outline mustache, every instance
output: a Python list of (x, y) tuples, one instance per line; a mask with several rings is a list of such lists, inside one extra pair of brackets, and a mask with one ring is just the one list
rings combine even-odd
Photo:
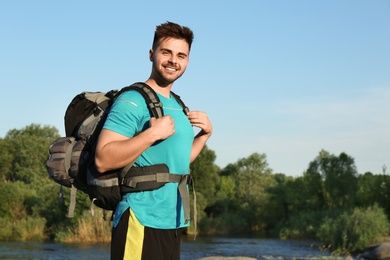
[(168, 61), (164, 63), (163, 66), (168, 66), (175, 69), (180, 69), (180, 65), (179, 67), (178, 64), (174, 62)]

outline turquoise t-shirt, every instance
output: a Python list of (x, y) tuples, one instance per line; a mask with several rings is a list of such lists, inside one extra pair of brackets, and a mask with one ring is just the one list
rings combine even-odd
[[(122, 200), (117, 207), (114, 218), (114, 226), (116, 226), (123, 212), (130, 207), (141, 224), (148, 227), (163, 229), (171, 229), (188, 226), (190, 223), (184, 224), (184, 212), (180, 195), (177, 188), (178, 183), (168, 183), (159, 189), (151, 191), (129, 193), (123, 196)], [(194, 133), (191, 125), (181, 106), (173, 96), (167, 98), (159, 94), (158, 95), (163, 105), (164, 114), (169, 115), (174, 119), (175, 129), (175, 134), (164, 140), (158, 141), (145, 151), (136, 161), (133, 167), (147, 166), (164, 163), (168, 166), (170, 173), (185, 174), (189, 173), (190, 155), (194, 138)], [(110, 112), (104, 125), (104, 129), (107, 129), (131, 138), (149, 127), (150, 114), (145, 101), (141, 94), (133, 90), (124, 93), (120, 95), (111, 108)]]

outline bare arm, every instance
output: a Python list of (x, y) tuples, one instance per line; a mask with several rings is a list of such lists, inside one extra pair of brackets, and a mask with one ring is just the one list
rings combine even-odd
[(102, 173), (111, 170), (122, 168), (131, 163), (134, 163), (139, 156), (155, 142), (159, 140), (165, 139), (174, 134), (174, 120), (169, 116), (165, 116), (157, 119), (155, 118), (151, 118), (150, 123), (150, 127), (144, 131), (132, 138), (127, 137), (109, 130), (103, 129), (100, 134), (96, 150), (95, 163), (98, 171)]
[(190, 160), (190, 162), (193, 162), (197, 157), (198, 156), (205, 145), (207, 141), (211, 135), (213, 130), (212, 125), (206, 113), (199, 111), (192, 111), (188, 113), (188, 117), (192, 126), (194, 126), (200, 128), (201, 130), (195, 137), (193, 142)]

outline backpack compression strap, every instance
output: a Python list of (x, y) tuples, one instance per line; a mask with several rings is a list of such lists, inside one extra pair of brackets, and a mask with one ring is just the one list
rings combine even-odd
[[(186, 224), (190, 219), (190, 211), (189, 196), (187, 190), (187, 184), (192, 187), (195, 200), (195, 194), (194, 183), (190, 174), (175, 174), (169, 173), (169, 168), (164, 164), (157, 164), (155, 165), (140, 167), (132, 167), (128, 165), (121, 170), (120, 175), (120, 179), (121, 193), (129, 193), (134, 192), (155, 190), (160, 188), (167, 183), (178, 183), (178, 190), (181, 197), (184, 210), (185, 220)], [(197, 209), (194, 207), (194, 213)], [(194, 206), (196, 205), (194, 202)]]
[(181, 197), (184, 211), (185, 220), (185, 224), (191, 220), (190, 212), (190, 208), (189, 195), (187, 189), (187, 183), (192, 187), (194, 198), (194, 219), (196, 223), (196, 196), (195, 192), (194, 183), (190, 174), (174, 174), (166, 172), (158, 172), (150, 174), (146, 174), (138, 176), (132, 176), (130, 169), (130, 174), (121, 180), (121, 184), (122, 188), (121, 191), (128, 192), (140, 191), (143, 189), (137, 189), (137, 184), (149, 184), (149, 190), (161, 188), (165, 183), (178, 183), (178, 190)]

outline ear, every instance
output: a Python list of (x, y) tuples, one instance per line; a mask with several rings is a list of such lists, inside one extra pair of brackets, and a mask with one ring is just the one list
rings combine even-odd
[(149, 57), (150, 61), (154, 62), (153, 61), (153, 53), (154, 53), (152, 49), (150, 49), (149, 52)]

